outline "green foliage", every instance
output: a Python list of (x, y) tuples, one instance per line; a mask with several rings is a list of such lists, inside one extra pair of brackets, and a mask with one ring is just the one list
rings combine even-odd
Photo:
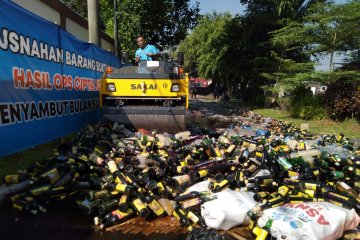
[[(140, 0), (126, 0), (124, 1), (119, 1), (117, 12), (118, 28), (118, 36), (121, 50), (127, 50), (131, 55), (137, 48), (135, 38), (140, 34), (144, 36), (148, 41), (148, 42), (156, 45), (162, 50), (178, 44), (181, 40), (185, 38), (189, 30), (193, 29), (196, 25), (199, 17), (199, 6), (197, 2), (193, 7), (189, 5), (190, 0), (154, 0), (150, 1)], [(106, 19), (105, 22), (111, 21), (111, 19)], [(110, 35), (113, 30), (110, 28)], [(105, 0), (101, 2), (106, 2)]]
[(330, 118), (336, 120), (342, 121), (346, 119), (355, 119), (360, 120), (360, 77), (355, 77), (343, 76), (328, 85), (328, 88), (326, 92), (326, 111)]
[[(190, 0), (122, 0), (117, 2), (116, 16), (118, 24), (118, 37), (120, 50), (126, 50), (132, 57), (137, 47), (135, 40), (139, 34), (143, 35), (150, 43), (158, 46), (161, 50), (179, 44), (180, 40), (184, 39), (187, 35), (189, 30), (193, 29), (196, 25), (199, 18), (199, 4), (197, 3), (193, 6), (189, 5)], [(101, 25), (103, 25), (108, 35), (114, 37), (114, 1), (104, 0), (99, 0)], [(78, 0), (61, 0), (80, 15), (86, 18), (87, 14), (87, 6), (86, 1)]]
[(326, 114), (324, 104), (324, 97), (320, 95), (318, 96), (313, 96), (311, 91), (304, 85), (299, 85), (293, 90), (290, 102), (291, 106), (291, 116), (296, 118), (300, 118), (306, 120), (318, 120), (326, 118)]
[[(293, 86), (304, 79), (309, 79), (314, 70), (314, 63), (310, 61), (310, 55), (304, 50), (308, 41), (300, 35), (296, 29), (303, 28), (302, 21), (307, 14), (310, 8), (319, 2), (323, 2), (326, 0), (288, 0), (268, 1), (262, 0), (258, 1), (252, 0), (240, 0), (240, 2), (247, 5), (247, 9), (244, 20), (247, 43), (251, 46), (252, 53), (246, 56), (252, 60), (252, 73), (247, 76), (250, 78), (249, 82), (260, 85), (275, 93), (281, 88), (286, 89), (293, 88)], [(294, 30), (289, 35), (289, 28)]]
[[(272, 43), (283, 51), (291, 51), (295, 49), (302, 49), (304, 54), (314, 56), (318, 60), (323, 56), (329, 54), (333, 55), (336, 52), (344, 52), (350, 50), (358, 50), (360, 46), (358, 37), (360, 33), (360, 29), (357, 27), (360, 19), (360, 2), (354, 1), (341, 5), (336, 5), (329, 1), (315, 1), (308, 9), (307, 14), (304, 18), (291, 20), (282, 28), (272, 32)], [(329, 69), (332, 70), (333, 64), (333, 58), (330, 56)]]
[(278, 98), (276, 101), (277, 105), (279, 106), (280, 110), (289, 111), (291, 109), (290, 98), (288, 97), (281, 97), (283, 98)]
[(219, 14), (213, 13), (213, 15), (208, 14), (201, 19), (198, 25), (186, 39), (180, 43), (178, 50), (185, 53), (185, 69), (192, 74), (211, 79), (216, 82), (231, 86), (235, 85), (233, 81), (243, 73), (244, 65), (242, 61), (241, 52), (242, 48), (240, 39), (242, 26), (239, 18), (232, 18), (230, 14)]
[(82, 17), (86, 19), (87, 19), (87, 1), (81, 0), (60, 0), (60, 2), (64, 3), (66, 5)]
[(302, 100), (300, 99), (307, 97), (312, 96), (312, 91), (305, 86), (305, 84), (300, 84), (292, 91), (291, 98), (291, 105), (295, 104), (300, 101)]
[(293, 117), (300, 118), (306, 120), (319, 120), (324, 119), (326, 118), (326, 114), (325, 109), (323, 103), (323, 99), (319, 96), (309, 96), (302, 99), (294, 105), (291, 106), (291, 116)]

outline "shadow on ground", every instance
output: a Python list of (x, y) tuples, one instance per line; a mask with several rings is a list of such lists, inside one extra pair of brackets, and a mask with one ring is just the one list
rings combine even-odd
[(12, 209), (6, 205), (0, 205), (0, 239), (7, 240), (25, 240), (23, 239), (32, 240), (83, 240), (134, 240), (132, 239), (141, 240), (182, 240), (186, 239), (186, 234), (179, 235), (171, 234), (154, 234), (147, 236), (140, 234), (135, 235), (129, 234), (124, 234), (120, 232), (111, 233), (100, 230), (94, 227), (90, 217), (84, 216), (75, 210), (69, 207), (61, 205), (55, 206), (51, 206), (46, 213), (34, 216), (20, 213)]

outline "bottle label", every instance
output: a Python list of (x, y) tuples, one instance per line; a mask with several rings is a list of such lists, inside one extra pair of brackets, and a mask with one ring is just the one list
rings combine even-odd
[(117, 210), (111, 212), (111, 213), (113, 216), (117, 216), (118, 219), (121, 219), (132, 214), (133, 212), (131, 208), (130, 208), (125, 212), (123, 212), (117, 209)]
[(257, 196), (260, 196), (258, 197), (262, 199), (268, 196), (269, 195), (268, 192), (259, 192), (258, 191)]
[(215, 183), (214, 185), (215, 189), (221, 189), (225, 187), (229, 184), (228, 180), (224, 179), (226, 180), (224, 180), (219, 183)]
[(128, 199), (128, 196), (127, 195), (123, 195), (120, 197), (119, 204), (122, 203), (127, 203)]
[(296, 195), (293, 196), (300, 197), (305, 197), (303, 198), (309, 197), (309, 195), (305, 193), (299, 191)]
[(251, 164), (253, 165), (249, 165), (251, 166), (246, 169), (247, 170), (251, 172), (251, 173), (255, 172), (258, 168), (255, 164)]
[(271, 178), (269, 178), (265, 179), (267, 178), (263, 179), (263, 183), (262, 181), (263, 185), (265, 185), (266, 186), (271, 184), (273, 184), (271, 183), (275, 181)]
[(305, 198), (299, 197), (300, 198), (296, 197), (290, 197), (288, 202), (291, 203), (300, 203), (304, 202)]
[(112, 173), (116, 172), (118, 169), (116, 164), (115, 161), (112, 160), (107, 163), (107, 164), (110, 171)]
[(220, 151), (218, 147), (216, 147), (214, 148), (215, 152), (215, 157), (221, 157), (222, 156)]
[(127, 185), (126, 184), (122, 184), (120, 183), (116, 185), (116, 190), (124, 193), (126, 189)]
[(250, 219), (249, 222), (249, 226), (248, 224), (249, 228), (249, 229), (253, 229), (254, 227), (254, 221)]
[(181, 166), (177, 166), (176, 169), (177, 173), (182, 173), (182, 170), (185, 165)]
[(101, 165), (104, 161), (103, 159), (95, 154), (92, 154), (89, 156), (90, 160), (91, 160), (98, 165)]
[(287, 186), (282, 186), (278, 188), (278, 194), (282, 195), (283, 196), (284, 196), (288, 193), (289, 189)]
[(18, 183), (19, 181), (19, 175), (6, 175), (4, 179), (5, 183)]
[(31, 190), (32, 195), (35, 196), (41, 195), (43, 193), (49, 190), (50, 188), (50, 186), (48, 185), (41, 187)]
[(317, 190), (317, 186), (319, 185), (312, 183), (305, 183), (304, 185), (305, 189), (310, 190), (316, 191)]
[(145, 204), (138, 198), (136, 199), (134, 199), (133, 202), (134, 205), (137, 210), (140, 211), (143, 209), (147, 208)]
[(298, 179), (300, 174), (297, 172), (288, 170), (288, 176), (293, 179)]
[(178, 212), (174, 210), (173, 212), (173, 216), (178, 220), (180, 220), (180, 217), (178, 213), (176, 213)]
[(319, 170), (314, 170), (313, 172), (314, 176), (319, 176), (320, 172)]
[(13, 208), (19, 211), (22, 211), (23, 209), (24, 208), (20, 205), (15, 203), (13, 203)]
[(165, 189), (162, 183), (161, 182), (157, 182), (157, 186), (158, 192), (161, 192), (165, 190)]
[(176, 176), (172, 178), (177, 181), (179, 184), (180, 185), (184, 184), (185, 183), (190, 181), (190, 175), (189, 175), (185, 174), (187, 175)]
[(117, 176), (116, 175), (114, 182), (117, 183), (122, 183), (121, 179)]
[(311, 189), (305, 189), (305, 191), (304, 191), (307, 195), (311, 197), (315, 197), (315, 190)]
[(264, 204), (260, 206), (262, 209), (271, 207), (271, 208), (283, 205), (284, 201), (285, 200), (281, 197), (275, 197), (275, 198), (268, 200), (263, 200)]
[(78, 153), (78, 149), (77, 146), (73, 146), (72, 149), (72, 154), (77, 154)]
[(41, 175), (43, 177), (47, 177), (49, 178), (51, 183), (53, 184), (54, 183), (60, 179), (60, 175), (57, 169), (55, 168), (54, 168), (50, 170)]
[(234, 144), (231, 145), (227, 148), (225, 152), (228, 154), (230, 154), (235, 150), (236, 146), (237, 145), (232, 145)]
[(298, 150), (306, 150), (306, 146), (304, 142), (299, 142)]
[(189, 211), (187, 215), (187, 216), (192, 222), (196, 224), (200, 220), (198, 216), (196, 216), (193, 212)]
[(330, 195), (330, 197), (333, 197), (337, 199), (341, 199), (345, 201), (349, 201), (349, 198), (338, 194), (332, 192), (328, 192), (328, 195)]
[(187, 200), (186, 200), (181, 203), (181, 205), (183, 209), (187, 209), (197, 205), (201, 203), (201, 202), (200, 198), (195, 198)]
[(259, 151), (255, 152), (256, 159), (257, 158), (262, 158), (263, 157), (263, 153), (261, 152), (257, 152)]
[(80, 155), (82, 156), (78, 157), (80, 160), (87, 161), (89, 160), (87, 156), (85, 155)]
[(206, 169), (198, 171), (200, 178), (206, 177), (208, 173)]
[(154, 199), (153, 198), (153, 202), (152, 200), (148, 205), (157, 216), (162, 216), (160, 215), (164, 214), (165, 211), (161, 205)]
[(98, 147), (95, 147), (94, 150), (94, 152), (98, 153), (98, 155), (99, 155), (103, 154), (102, 150)]

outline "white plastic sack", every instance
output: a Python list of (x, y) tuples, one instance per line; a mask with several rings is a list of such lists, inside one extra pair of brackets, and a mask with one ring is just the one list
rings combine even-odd
[(270, 231), (271, 235), (277, 239), (292, 240), (306, 239), (307, 240), (326, 240), (337, 239), (343, 235), (343, 231), (353, 229), (359, 224), (360, 220), (354, 209), (349, 210), (328, 202), (307, 202), (301, 203), (288, 204), (278, 207), (265, 210), (262, 216), (258, 220), (257, 224), (261, 227), (265, 225), (268, 219), (272, 217), (273, 221)]
[(219, 230), (227, 230), (234, 226), (249, 223), (249, 219), (246, 213), (253, 208), (257, 204), (253, 197), (254, 194), (252, 192), (234, 191), (227, 189), (214, 195), (217, 195), (217, 199), (206, 202), (201, 206), (201, 214), (205, 221), (207, 226)]

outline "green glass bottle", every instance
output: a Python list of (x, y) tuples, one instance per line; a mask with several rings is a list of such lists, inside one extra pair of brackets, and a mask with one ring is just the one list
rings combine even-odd
[(143, 198), (148, 207), (150, 208), (157, 217), (161, 217), (166, 216), (166, 212), (164, 209), (157, 200), (151, 192), (151, 191), (145, 193), (144, 194)]
[(150, 211), (145, 204), (140, 198), (139, 195), (138, 197), (134, 197), (130, 202), (131, 204), (134, 208), (139, 216), (143, 218), (147, 218), (150, 214), (151, 213)]
[(193, 211), (188, 210), (184, 210), (184, 214), (185, 213), (187, 218), (192, 222), (197, 225), (204, 228), (207, 228), (207, 226), (204, 219), (203, 219), (201, 215), (197, 214)]
[(186, 227), (190, 232), (192, 229), (192, 228), (191, 224), (189, 220), (186, 216), (186, 214), (183, 210), (179, 208), (175, 208), (173, 211), (173, 215), (179, 222), (181, 226)]
[(4, 183), (10, 184), (19, 183), (24, 181), (28, 179), (29, 178), (27, 174), (20, 173), (22, 174), (6, 175), (4, 178)]
[(256, 236), (256, 240), (266, 240), (271, 228), (273, 220), (270, 218), (266, 223), (264, 227), (263, 228), (255, 227), (253, 230), (253, 232)]
[(99, 225), (101, 229), (107, 228), (126, 221), (134, 216), (134, 213), (132, 209), (130, 208), (126, 210), (128, 211), (122, 211), (118, 209), (111, 212), (109, 217)]
[(35, 215), (36, 215), (40, 212), (32, 206), (32, 205), (23, 199), (19, 198), (21, 199), (18, 199), (14, 200), (13, 204), (13, 208), (21, 212), (28, 213)]
[(115, 198), (117, 199), (113, 199), (103, 202), (102, 203), (98, 205), (98, 210), (99, 214), (104, 214), (108, 212), (116, 209), (117, 208), (118, 208), (119, 203), (119, 199)]

